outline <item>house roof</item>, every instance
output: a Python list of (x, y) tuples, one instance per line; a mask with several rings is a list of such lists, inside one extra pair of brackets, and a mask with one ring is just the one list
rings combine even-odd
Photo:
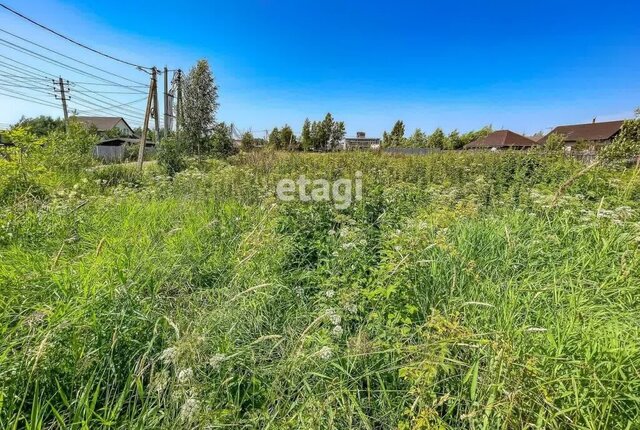
[(121, 120), (130, 129), (133, 135), (133, 129), (129, 125), (124, 118), (120, 117), (104, 117), (82, 116), (76, 116), (75, 118), (79, 121), (85, 124), (95, 126), (98, 131), (107, 131), (113, 129)]
[(623, 120), (615, 121), (583, 124), (559, 126), (555, 128), (538, 142), (544, 144), (550, 134), (560, 134), (565, 136), (565, 142), (588, 141), (593, 142), (610, 140), (619, 132), (624, 122)]
[(472, 142), (464, 146), (464, 149), (483, 148), (518, 147), (529, 147), (538, 145), (538, 143), (526, 137), (508, 130), (501, 130), (492, 133), (485, 137)]
[[(97, 143), (97, 145), (104, 146), (121, 146), (122, 144), (135, 145), (139, 144), (141, 139), (139, 138), (127, 138), (118, 137), (112, 138), (104, 139)], [(155, 146), (155, 142), (147, 140), (144, 146)]]

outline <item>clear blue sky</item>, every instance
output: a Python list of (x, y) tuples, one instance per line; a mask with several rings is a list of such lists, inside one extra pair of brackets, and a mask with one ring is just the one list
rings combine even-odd
[[(35, 0), (29, 1), (7, 0), (8, 5), (75, 38), (135, 62), (187, 69), (199, 58), (209, 59), (220, 87), (220, 119), (235, 122), (240, 129), (260, 130), (289, 123), (298, 131), (304, 118), (321, 119), (328, 110), (346, 123), (349, 136), (361, 129), (374, 136), (391, 127), (395, 120), (404, 119), (409, 133), (418, 126), (427, 131), (437, 128), (467, 130), (488, 124), (530, 134), (559, 124), (631, 117), (635, 107), (640, 106), (640, 3), (635, 1), (541, 1), (531, 2), (480, 0), (450, 2), (400, 1), (374, 2), (357, 0), (301, 1), (194, 1), (190, 2), (148, 1), (115, 2), (104, 0)], [(146, 75), (79, 50), (0, 10), (0, 27), (112, 70), (146, 82)], [(0, 95), (0, 123), (13, 122), (20, 113), (59, 113), (54, 109), (14, 102), (8, 105), (6, 97)], [(54, 66), (48, 64), (45, 71), (60, 74)], [(0, 54), (10, 55), (8, 48), (0, 46)]]

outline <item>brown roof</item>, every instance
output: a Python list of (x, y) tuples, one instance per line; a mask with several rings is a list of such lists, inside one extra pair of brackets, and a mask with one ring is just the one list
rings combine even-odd
[(82, 116), (76, 116), (75, 118), (79, 121), (85, 124), (95, 126), (98, 131), (107, 131), (113, 129), (122, 120), (133, 133), (133, 131), (126, 121), (121, 117), (104, 117)]
[(565, 142), (570, 142), (585, 141), (594, 142), (611, 140), (620, 130), (624, 122), (622, 119), (618, 121), (582, 124), (561, 126), (555, 128), (541, 140), (539, 142), (544, 144), (550, 134), (560, 134), (565, 136)]
[(509, 130), (500, 130), (490, 134), (484, 138), (474, 141), (464, 146), (464, 149), (483, 148), (492, 148), (515, 147), (528, 147), (538, 145), (535, 141)]

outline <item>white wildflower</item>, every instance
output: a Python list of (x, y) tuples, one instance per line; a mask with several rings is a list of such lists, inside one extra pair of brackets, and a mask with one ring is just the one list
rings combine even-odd
[(332, 333), (332, 335), (336, 337), (340, 337), (342, 336), (344, 331), (341, 325), (337, 325), (333, 328)]
[(176, 355), (176, 348), (174, 347), (170, 347), (164, 350), (163, 350), (161, 354), (160, 355), (160, 360), (168, 364), (170, 364), (174, 362)]
[(355, 248), (355, 244), (352, 242), (347, 242), (349, 243), (344, 243), (342, 246), (343, 249), (351, 249)]
[(169, 379), (168, 375), (166, 371), (162, 371), (162, 372), (155, 374), (152, 380), (151, 386), (152, 390), (156, 392), (159, 396), (163, 392), (168, 383)]
[(193, 377), (193, 370), (190, 368), (185, 368), (187, 369), (182, 369), (178, 374), (177, 379), (179, 383), (186, 383), (190, 381)]
[(181, 408), (179, 416), (180, 420), (184, 422), (188, 422), (192, 420), (196, 414), (199, 408), (199, 403), (195, 398), (190, 398), (185, 401)]
[(214, 370), (219, 368), (221, 363), (225, 361), (228, 357), (224, 354), (220, 354), (220, 353), (212, 356), (209, 360), (209, 364)]
[(357, 307), (357, 305), (353, 303), (349, 303), (344, 306), (344, 309), (348, 312), (352, 314), (356, 314), (358, 310)]
[(336, 231), (332, 229), (328, 231), (328, 234), (332, 236), (336, 234)]
[(339, 325), (341, 322), (341, 316), (336, 313), (334, 309), (330, 308), (331, 309), (327, 309), (326, 314), (330, 320), (333, 325)]
[(328, 360), (332, 358), (333, 354), (333, 352), (331, 348), (327, 346), (323, 346), (317, 353), (318, 357), (319, 357), (324, 360)]
[(333, 290), (328, 290), (325, 292), (325, 296), (328, 298), (331, 298), (335, 296), (335, 291)]

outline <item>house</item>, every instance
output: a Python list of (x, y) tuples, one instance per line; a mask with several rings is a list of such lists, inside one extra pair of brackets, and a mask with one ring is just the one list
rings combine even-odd
[(353, 150), (372, 149), (376, 149), (380, 147), (381, 138), (367, 138), (365, 132), (357, 132), (355, 138), (345, 138), (343, 145), (343, 150)]
[[(125, 138), (120, 137), (114, 138), (105, 139), (96, 144), (94, 151), (94, 156), (99, 159), (106, 162), (121, 162), (134, 155), (137, 155), (140, 142), (140, 138)], [(155, 153), (155, 143), (151, 141), (147, 141), (145, 145), (145, 154), (149, 155)]]
[(120, 132), (120, 136), (127, 137), (135, 137), (134, 131), (122, 117), (103, 117), (81, 116), (76, 116), (75, 119), (89, 127), (95, 127), (99, 135), (103, 135), (108, 133), (115, 129), (116, 129)]
[(526, 137), (508, 130), (499, 130), (501, 131), (496, 131), (481, 139), (472, 142), (464, 146), (464, 149), (488, 149), (492, 150), (515, 149), (527, 149), (538, 146), (538, 143)]
[(564, 136), (565, 149), (569, 150), (579, 144), (585, 144), (593, 150), (597, 147), (611, 143), (621, 130), (624, 121), (622, 120), (596, 123), (594, 119), (594, 122), (585, 124), (568, 125), (556, 127), (538, 142), (544, 145), (548, 137), (552, 134), (558, 134)]

